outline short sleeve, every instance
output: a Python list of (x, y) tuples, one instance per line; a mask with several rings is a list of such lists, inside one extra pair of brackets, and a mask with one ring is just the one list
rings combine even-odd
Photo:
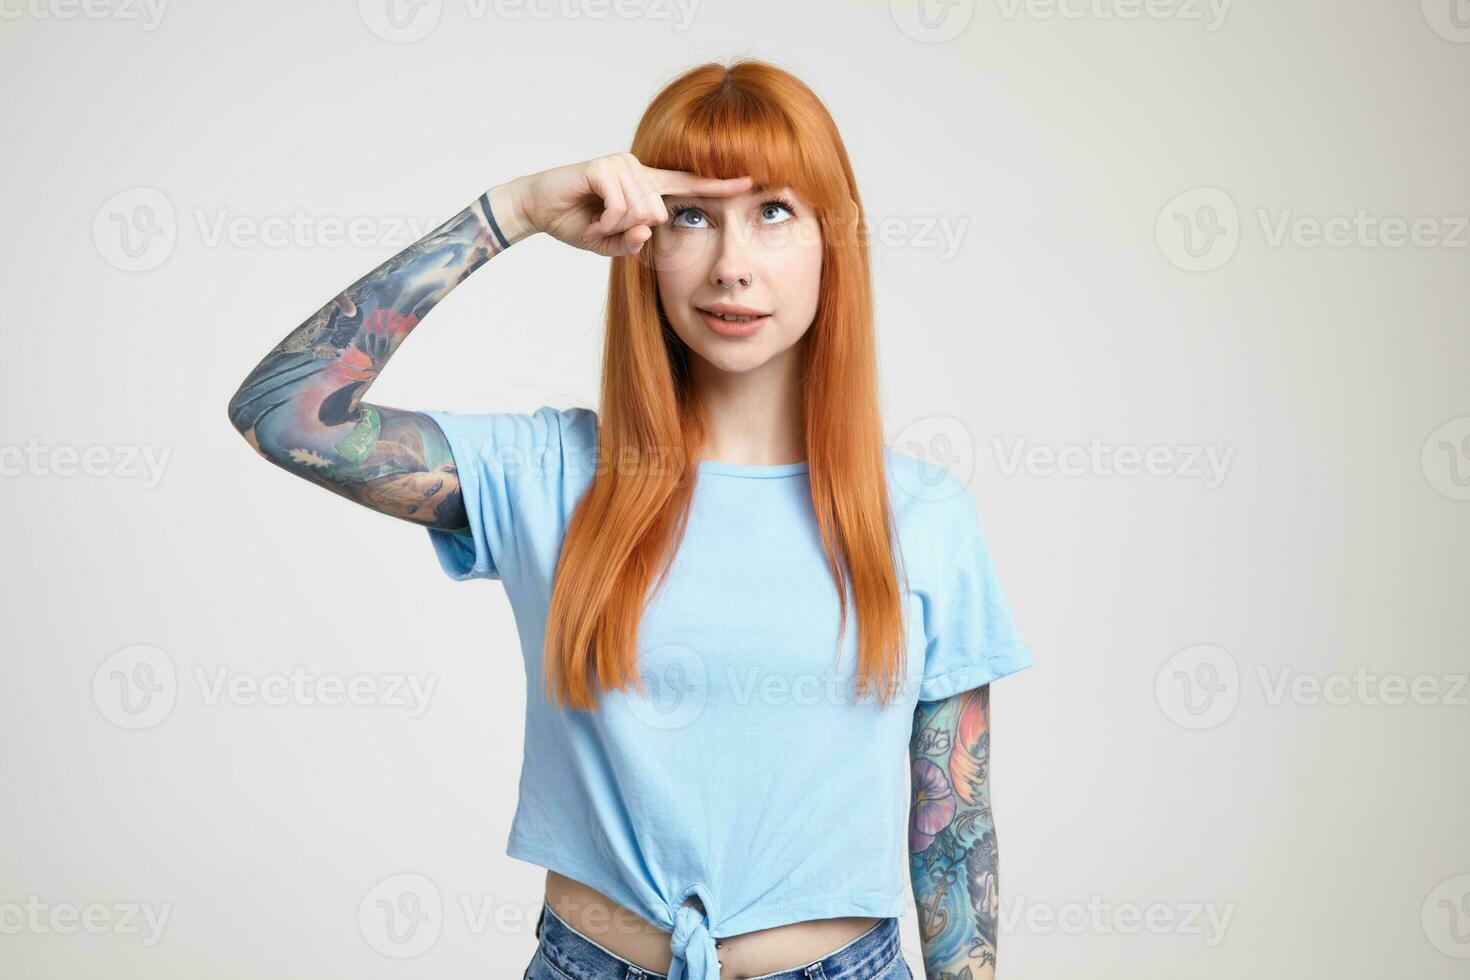
[(546, 529), (524, 525), (554, 522), (559, 518), (556, 508), (568, 471), (580, 462), (572, 457), (576, 447), (568, 431), (595, 430), (595, 415), (587, 409), (562, 410), (543, 406), (531, 414), (509, 413), (468, 414), (434, 411), (423, 412), (443, 431), (453, 457), (469, 526), (467, 533), (431, 528), (427, 529), (442, 570), (454, 580), (481, 578), (504, 580), (510, 564), (514, 561), (517, 536)]
[(940, 583), (936, 586), (933, 607), (926, 616), (926, 656), (918, 701), (938, 700), (985, 685), (1034, 663), (1017, 629), (980, 530), (974, 504), (966, 492), (956, 495), (962, 506)]

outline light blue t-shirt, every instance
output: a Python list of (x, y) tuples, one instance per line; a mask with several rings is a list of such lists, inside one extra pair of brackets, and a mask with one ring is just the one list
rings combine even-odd
[(701, 461), (685, 535), (668, 579), (646, 608), (638, 633), (640, 666), (647, 693), (602, 690), (595, 712), (555, 708), (542, 694), (544, 638), (553, 577), (567, 523), (597, 468), (597, 417), (591, 410), (544, 407), (529, 415), (429, 413), (448, 438), (461, 481), (470, 535), (429, 530), (442, 568), (454, 579), (490, 578), (502, 581), (517, 621), (527, 682), (523, 766), (507, 854), (585, 883), (672, 933), (672, 980), (719, 980), (714, 939), (811, 919), (847, 916), (901, 917), (907, 904), (910, 737), (916, 700), (937, 700), (990, 682), (1032, 664), (1002, 595), (970, 495), (954, 477), (895, 449), (884, 449), (899, 542), (909, 664), (902, 698), (884, 710), (872, 695), (854, 704), (857, 620), (852, 608), (838, 659), (839, 602), (812, 508), (806, 463), (764, 466)]

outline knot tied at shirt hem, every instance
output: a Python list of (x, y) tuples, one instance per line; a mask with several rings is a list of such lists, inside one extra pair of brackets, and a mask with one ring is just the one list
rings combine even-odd
[(677, 909), (674, 916), (674, 926), (671, 942), (672, 961), (667, 980), (720, 980), (720, 967), (714, 942), (706, 916), (700, 909), (686, 905)]

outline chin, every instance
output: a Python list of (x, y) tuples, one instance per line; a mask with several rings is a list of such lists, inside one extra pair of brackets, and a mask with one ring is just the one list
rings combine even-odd
[(716, 343), (691, 346), (692, 351), (712, 367), (722, 372), (733, 374), (743, 373), (760, 367), (771, 359), (771, 352), (751, 346), (739, 350), (735, 343)]

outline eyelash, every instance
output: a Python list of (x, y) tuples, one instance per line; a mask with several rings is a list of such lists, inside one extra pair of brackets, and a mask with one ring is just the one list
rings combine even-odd
[[(792, 202), (778, 195), (767, 199), (761, 202), (758, 209), (762, 210), (772, 204), (783, 208), (794, 218), (798, 215)], [(688, 211), (700, 211), (701, 209), (692, 205), (675, 205), (669, 209), (669, 223), (672, 225), (680, 215)]]

